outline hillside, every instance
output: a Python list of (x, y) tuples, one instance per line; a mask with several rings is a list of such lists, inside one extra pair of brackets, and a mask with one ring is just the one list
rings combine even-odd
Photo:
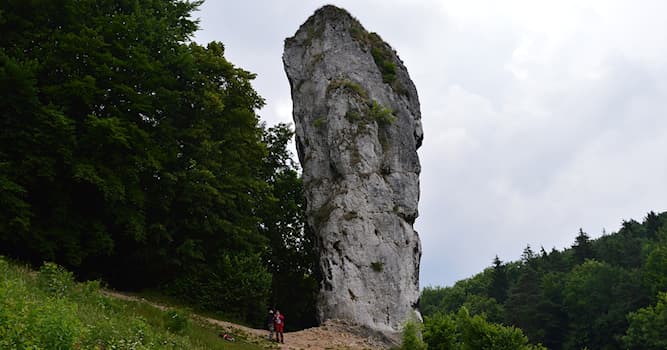
[(554, 249), (548, 252), (543, 247), (537, 253), (529, 246), (525, 248), (520, 261), (503, 262), (496, 256), (492, 266), (472, 277), (445, 288), (427, 288), (422, 292), (421, 309), (426, 318), (426, 324), (457, 313), (462, 308), (474, 315), (482, 315), (490, 321), (520, 328), (533, 343), (542, 343), (550, 349), (624, 349), (628, 348), (665, 349), (667, 345), (667, 308), (667, 219), (667, 212), (659, 214), (650, 212), (641, 223), (634, 220), (626, 221), (618, 232), (591, 239), (586, 232), (580, 231), (571, 247), (561, 251)]
[[(203, 349), (257, 350), (274, 348), (289, 349), (346, 349), (355, 350), (380, 348), (371, 338), (360, 336), (360, 330), (342, 323), (329, 323), (319, 327), (285, 334), (286, 344), (280, 345), (265, 339), (267, 332), (212, 318), (198, 315), (185, 310), (154, 303), (141, 298), (101, 289), (98, 281), (75, 283), (71, 273), (52, 263), (47, 263), (37, 272), (10, 262), (0, 255), (0, 349), (42, 348), (47, 349)], [(222, 334), (228, 334), (234, 338), (234, 342), (223, 340)]]

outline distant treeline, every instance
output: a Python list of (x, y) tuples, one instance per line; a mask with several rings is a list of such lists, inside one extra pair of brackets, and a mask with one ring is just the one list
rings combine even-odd
[(220, 312), (254, 323), (261, 323), (268, 305), (275, 304), (291, 317), (288, 327), (302, 327), (314, 324), (314, 293), (317, 288), (311, 236), (304, 231), (300, 175), (286, 147), (293, 131), (285, 124), (267, 128), (255, 113), (265, 102), (250, 85), (254, 75), (225, 60), (223, 43), (212, 42), (205, 46), (190, 41), (198, 23), (190, 17), (202, 1), (154, 0), (9, 0), (0, 2), (0, 236), (0, 253), (38, 265), (52, 260), (76, 272), (80, 278), (102, 278), (114, 287), (126, 289), (160, 288), (200, 308)]
[(529, 245), (525, 248), (520, 261), (505, 263), (496, 256), (492, 266), (472, 277), (445, 288), (427, 288), (422, 292), (420, 308), (426, 317), (426, 328), (460, 312), (462, 308), (472, 315), (483, 315), (488, 321), (521, 328), (532, 343), (540, 343), (551, 349), (667, 349), (667, 249), (667, 212), (660, 214), (650, 212), (642, 223), (632, 220), (624, 222), (618, 233), (606, 234), (593, 240), (581, 229), (571, 248), (560, 251), (553, 249), (549, 252), (542, 248), (536, 253)]

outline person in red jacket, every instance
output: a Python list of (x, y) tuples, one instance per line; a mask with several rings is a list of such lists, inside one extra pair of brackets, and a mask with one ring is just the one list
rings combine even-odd
[(282, 343), (284, 343), (284, 338), (283, 334), (285, 321), (285, 318), (283, 314), (281, 314), (279, 310), (276, 310), (274, 318), (274, 326), (276, 334), (276, 341)]

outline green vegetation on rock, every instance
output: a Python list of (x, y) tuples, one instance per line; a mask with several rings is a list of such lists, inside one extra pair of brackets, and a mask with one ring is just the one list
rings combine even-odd
[(394, 123), (397, 119), (392, 110), (381, 105), (377, 101), (373, 100), (370, 104), (368, 114), (370, 119), (375, 121), (381, 124), (390, 124)]
[(353, 39), (358, 42), (361, 47), (370, 51), (374, 61), (382, 75), (383, 82), (389, 84), (397, 92), (404, 95), (406, 94), (406, 90), (397, 79), (397, 66), (393, 59), (394, 54), (390, 47), (386, 44), (378, 34), (373, 32), (367, 32), (358, 22), (354, 22), (350, 29), (350, 34)]
[(372, 262), (370, 265), (373, 270), (373, 271), (378, 272), (382, 272), (384, 269), (384, 264), (383, 262), (375, 261), (377, 262)]
[(341, 89), (354, 98), (355, 102), (351, 106), (345, 116), (350, 122), (376, 122), (381, 125), (393, 124), (397, 119), (392, 110), (383, 106), (375, 100), (370, 99), (366, 90), (359, 84), (350, 80), (341, 78), (332, 81), (327, 87), (327, 95), (333, 92)]
[(358, 96), (362, 100), (368, 100), (368, 94), (366, 90), (359, 84), (350, 80), (340, 78), (342, 79), (336, 79), (330, 82), (327, 88), (327, 93), (337, 89), (341, 88), (354, 95)]

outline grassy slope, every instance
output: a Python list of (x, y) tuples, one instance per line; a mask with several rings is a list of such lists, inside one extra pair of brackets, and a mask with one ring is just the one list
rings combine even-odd
[(178, 310), (164, 311), (142, 302), (117, 300), (101, 294), (98, 282), (75, 283), (70, 273), (53, 264), (45, 264), (37, 273), (9, 262), (0, 255), (0, 349), (218, 349), (257, 350), (268, 344), (254, 344), (236, 335), (236, 342), (227, 342), (219, 337), (220, 331), (208, 323), (191, 319), (186, 311)]

